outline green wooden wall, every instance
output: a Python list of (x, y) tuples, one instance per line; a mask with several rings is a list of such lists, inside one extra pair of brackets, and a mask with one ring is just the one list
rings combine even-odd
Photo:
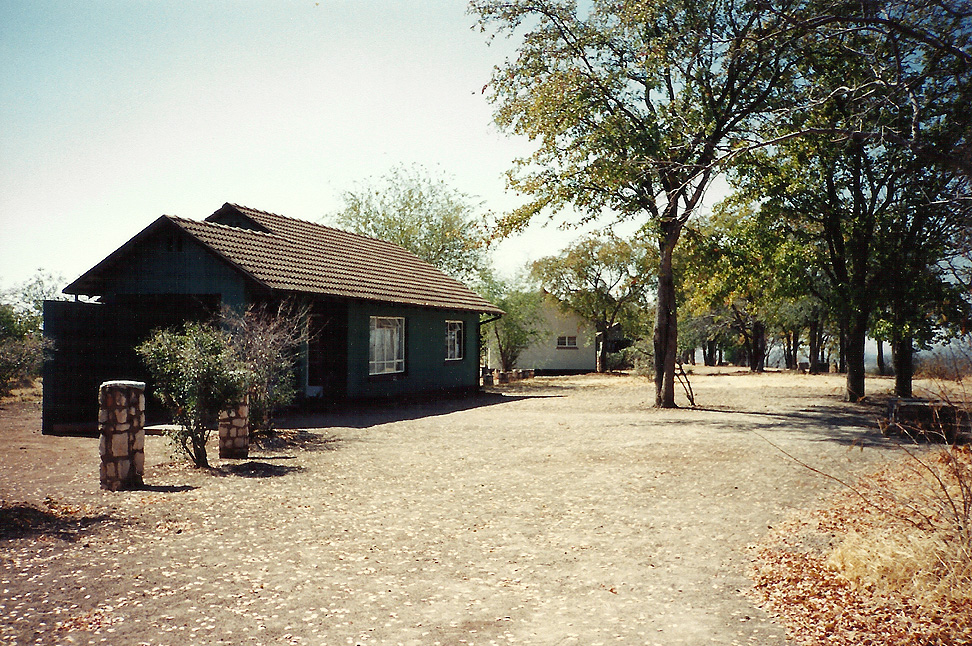
[[(479, 382), (478, 329), (478, 313), (420, 308), (365, 301), (353, 301), (348, 306), (348, 396), (353, 399), (376, 399), (448, 391), (465, 391), (478, 389)], [(405, 317), (406, 329), (405, 373), (373, 376), (368, 375), (370, 322), (370, 316)], [(463, 360), (458, 361), (445, 361), (446, 320), (460, 320), (464, 322), (465, 348)]]

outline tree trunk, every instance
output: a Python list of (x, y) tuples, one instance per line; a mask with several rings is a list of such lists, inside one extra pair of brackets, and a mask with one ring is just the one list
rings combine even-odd
[(790, 369), (795, 370), (799, 367), (799, 359), (800, 339), (801, 329), (797, 328), (792, 331), (792, 336), (791, 351), (792, 353)]
[(761, 321), (755, 320), (752, 326), (752, 336), (750, 364), (750, 368), (752, 372), (763, 373), (765, 368), (765, 355), (766, 345), (765, 326)]
[(887, 372), (885, 361), (884, 354), (883, 340), (877, 338), (876, 342), (877, 346), (877, 364), (878, 374), (881, 376), (885, 376)]
[(809, 338), (809, 370), (810, 374), (818, 374), (820, 364), (819, 360), (820, 356), (821, 335), (820, 331), (822, 326), (819, 321), (815, 319), (810, 323)]
[(892, 342), (892, 349), (895, 372), (895, 394), (900, 397), (905, 397), (909, 398), (913, 396), (913, 374), (914, 370), (913, 355), (913, 341), (911, 337), (906, 337)]
[(595, 336), (597, 346), (596, 363), (596, 373), (602, 373), (606, 371), (606, 352), (605, 333), (597, 333)]
[(675, 369), (677, 346), (677, 322), (675, 285), (672, 261), (673, 248), (678, 237), (666, 234), (660, 245), (660, 264), (658, 272), (657, 313), (653, 341), (655, 364), (654, 368), (655, 378), (655, 406), (661, 408), (675, 408)]
[(718, 363), (718, 353), (717, 342), (714, 340), (707, 340), (703, 346), (703, 355), (704, 365), (709, 366), (716, 366)]
[(838, 360), (837, 372), (841, 374), (846, 374), (848, 370), (848, 360), (847, 347), (850, 342), (848, 330), (848, 324), (846, 320), (840, 323), (839, 355)]
[(862, 400), (865, 395), (865, 347), (868, 317), (866, 313), (857, 312), (852, 315), (846, 334), (846, 347), (842, 354), (846, 360), (846, 401), (854, 402)]

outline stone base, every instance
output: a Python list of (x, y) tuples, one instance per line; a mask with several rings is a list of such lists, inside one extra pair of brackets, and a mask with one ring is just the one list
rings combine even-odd
[(248, 457), (249, 438), (248, 433), (248, 401), (220, 412), (218, 427), (219, 441), (219, 457), (223, 459), (244, 459)]

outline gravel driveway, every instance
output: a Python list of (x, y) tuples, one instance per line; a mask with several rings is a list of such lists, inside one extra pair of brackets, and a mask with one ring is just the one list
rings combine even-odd
[(868, 422), (876, 409), (842, 404), (837, 376), (699, 374), (692, 378), (701, 409), (652, 410), (652, 383), (639, 378), (602, 376), (543, 378), (499, 388), (474, 399), (290, 420), (290, 444), (252, 452), (249, 461), (215, 461), (213, 473), (173, 464), (163, 437), (148, 437), (145, 491), (110, 493), (99, 490), (97, 439), (41, 437), (38, 405), (13, 405), (0, 412), (0, 494), (8, 508), (17, 502), (52, 507), (61, 517), (0, 538), (0, 642), (15, 644), (480, 644), (785, 644), (783, 629), (744, 596), (752, 548), (771, 526), (793, 511), (812, 506), (833, 484), (785, 457), (773, 444), (827, 472), (842, 476), (875, 466), (893, 455)]

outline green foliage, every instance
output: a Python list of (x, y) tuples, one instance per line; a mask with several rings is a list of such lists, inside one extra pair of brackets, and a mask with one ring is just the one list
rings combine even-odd
[(43, 300), (57, 298), (57, 287), (64, 280), (40, 269), (30, 280), (0, 293), (0, 395), (7, 395), (13, 386), (26, 383), (40, 375), (45, 352), (51, 350), (51, 343), (43, 338), (42, 332)]
[(273, 418), (276, 411), (292, 402), (297, 394), (295, 368), (300, 345), (307, 340), (307, 308), (297, 307), (291, 303), (284, 303), (273, 309), (261, 306), (252, 306), (243, 314), (228, 308), (224, 310), (221, 321), (229, 335), (229, 342), (237, 359), (245, 369), (248, 377), (249, 419), (251, 429), (269, 432), (273, 430)]
[(331, 217), (338, 227), (397, 244), (457, 279), (466, 280), (474, 278), (486, 261), (486, 241), (481, 223), (477, 219), (471, 197), (451, 187), (440, 177), (435, 177), (423, 168), (396, 166), (384, 177), (366, 182), (342, 195), (345, 206)]
[(702, 199), (721, 159), (741, 143), (745, 134), (783, 92), (782, 82), (791, 72), (792, 62), (776, 37), (785, 35), (786, 16), (765, 4), (727, 2), (598, 2), (579, 8), (575, 2), (548, 0), (473, 0), (471, 9), (480, 15), (480, 24), (499, 33), (523, 33), (517, 55), (496, 68), (490, 85), (497, 123), (506, 131), (529, 138), (537, 147), (531, 157), (519, 160), (510, 175), (510, 185), (531, 200), (499, 222), (501, 234), (521, 230), (533, 217), (572, 205), (588, 220), (609, 211), (615, 217), (643, 219), (645, 231), (657, 241), (660, 250), (655, 345), (656, 371), (656, 406), (674, 407), (674, 370), (677, 345), (675, 288), (671, 260), (682, 229)]
[(198, 467), (208, 467), (206, 445), (220, 410), (243, 399), (250, 377), (235, 355), (227, 333), (209, 325), (188, 321), (181, 331), (158, 330), (136, 349), (149, 369), (154, 380), (155, 394), (171, 412), (179, 428), (169, 434), (177, 448)]
[[(631, 323), (647, 305), (646, 300), (654, 282), (653, 277), (658, 265), (658, 250), (641, 239), (625, 240), (613, 235), (600, 238), (591, 236), (577, 242), (555, 256), (544, 257), (534, 262), (531, 269), (532, 276), (569, 311), (574, 312), (593, 325), (603, 340), (616, 323)], [(603, 345), (598, 357), (598, 372), (606, 369)]]
[(517, 359), (524, 350), (541, 337), (544, 331), (541, 316), (542, 292), (526, 288), (522, 281), (505, 281), (489, 274), (482, 274), (478, 288), (482, 295), (505, 312), (502, 317), (487, 324), (483, 331), (483, 338), (491, 337), (498, 352), (502, 370), (511, 370), (515, 367)]

